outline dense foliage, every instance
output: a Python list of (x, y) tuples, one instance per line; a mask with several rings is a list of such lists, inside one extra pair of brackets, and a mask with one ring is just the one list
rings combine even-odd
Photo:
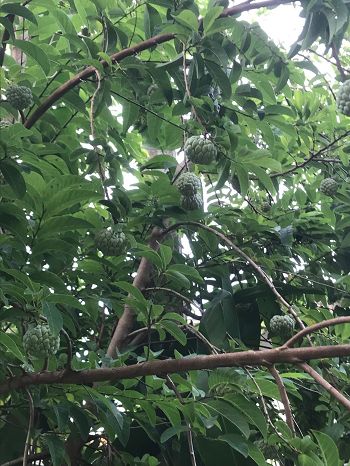
[[(44, 370), (79, 370), (121, 366), (150, 361), (276, 347), (302, 323), (307, 326), (338, 316), (350, 316), (350, 200), (349, 177), (350, 143), (350, 41), (349, 28), (350, 4), (347, 0), (294, 2), (306, 22), (290, 51), (274, 44), (257, 22), (243, 20), (239, 12), (258, 9), (259, 2), (245, 2), (241, 8), (228, 12), (225, 0), (61, 0), (28, 0), (24, 3), (8, 0), (0, 5), (0, 27), (4, 45), (0, 54), (1, 105), (0, 114), (0, 384), (12, 377)], [(0, 463), (25, 456), (23, 464), (36, 454), (40, 464), (210, 466), (282, 464), (304, 466), (340, 466), (350, 461), (350, 413), (297, 365), (278, 365), (290, 402), (297, 435), (286, 425), (281, 397), (272, 372), (265, 367), (233, 367), (154, 375), (93, 384), (35, 385), (0, 395)], [(350, 358), (338, 357), (309, 363), (342, 393), (350, 393)], [(350, 323), (321, 330), (297, 345), (337, 345), (349, 342)], [(270, 318), (292, 313), (285, 329), (270, 330)], [(230, 248), (223, 238), (239, 247), (251, 261)], [(264, 273), (289, 306), (277, 298)], [(327, 63), (330, 77), (317, 69)], [(221, 236), (192, 222), (213, 227)], [(286, 1), (261, 2), (274, 7)], [(124, 56), (115, 53), (132, 47)], [(161, 233), (175, 223), (170, 234)]]

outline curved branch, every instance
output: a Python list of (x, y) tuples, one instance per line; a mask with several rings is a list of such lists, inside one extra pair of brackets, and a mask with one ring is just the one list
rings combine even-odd
[[(74, 76), (58, 88), (30, 115), (25, 124), (25, 127), (31, 128), (42, 115), (56, 102), (65, 94), (83, 81), (92, 76), (95, 72), (95, 68), (93, 66), (89, 66)], [(141, 52), (159, 44), (167, 42), (175, 38), (175, 33), (166, 33), (157, 35), (128, 48), (122, 50), (110, 56), (110, 60), (114, 64), (119, 62), (125, 58)], [(235, 15), (247, 11), (267, 7), (273, 7), (288, 3), (291, 3), (291, 0), (267, 0), (252, 4), (243, 3), (226, 9), (221, 13), (220, 17), (226, 17)], [(109, 66), (109, 63), (105, 60), (101, 60), (101, 65), (105, 68)]]
[[(107, 350), (107, 355), (114, 358), (117, 352), (123, 345), (133, 325), (134, 313), (131, 306), (129, 304), (125, 304), (123, 313), (116, 326)], [(151, 262), (146, 257), (142, 257), (135, 277), (133, 281), (133, 286), (139, 289), (145, 289), (149, 281), (152, 268)], [(158, 250), (160, 244), (159, 240), (161, 231), (157, 226), (152, 231), (148, 246), (154, 250)]]
[(303, 162), (298, 164), (298, 163), (293, 167), (283, 172), (274, 173), (269, 175), (272, 179), (273, 178), (286, 175), (292, 173), (298, 169), (301, 168), (305, 167), (308, 163), (312, 162), (313, 160), (324, 152), (326, 151), (342, 139), (350, 135), (350, 131), (347, 131), (341, 135), (326, 146), (322, 148), (318, 151), (314, 153), (313, 153)]
[(286, 422), (288, 426), (291, 430), (294, 435), (295, 435), (295, 430), (294, 423), (289, 400), (288, 395), (286, 391), (284, 383), (278, 371), (273, 364), (272, 366), (268, 367), (268, 369), (271, 374), (274, 378), (278, 388), (284, 408), (286, 418)]
[(327, 391), (340, 403), (350, 412), (350, 400), (348, 399), (341, 393), (332, 385), (327, 381), (307, 363), (303, 362), (296, 365), (307, 373), (320, 385)]
[[(189, 304), (195, 306), (202, 314), (202, 310), (199, 305), (194, 302), (189, 298), (176, 291), (169, 288), (163, 287), (150, 287), (143, 290), (141, 291), (147, 292), (164, 291), (172, 294), (178, 297)], [(197, 320), (200, 320), (201, 316), (196, 315), (189, 311), (185, 310), (181, 311), (189, 317), (193, 318)]]
[(34, 421), (34, 404), (32, 396), (29, 390), (27, 388), (26, 391), (28, 396), (29, 406), (29, 418), (28, 429), (26, 438), (25, 443), (23, 455), (22, 466), (27, 466), (28, 464), (28, 454), (30, 446), (30, 441), (32, 433)]
[(134, 365), (111, 368), (103, 368), (83, 370), (78, 372), (64, 370), (49, 372), (29, 373), (15, 377), (11, 377), (0, 383), (0, 394), (5, 394), (13, 390), (23, 389), (32, 385), (61, 384), (74, 384), (87, 385), (95, 382), (114, 381), (152, 375), (161, 375), (195, 370), (212, 369), (220, 367), (269, 366), (273, 364), (282, 363), (296, 364), (315, 359), (350, 356), (350, 344), (345, 345), (292, 348), (281, 351), (279, 348), (260, 351), (247, 351), (210, 355), (202, 355), (189, 358), (158, 360), (149, 361)]
[(163, 231), (162, 236), (164, 236), (172, 231), (176, 230), (182, 226), (187, 225), (192, 225), (201, 228), (210, 232), (214, 234), (222, 240), (233, 250), (241, 257), (250, 264), (250, 265), (268, 286), (282, 306), (286, 307), (293, 316), (298, 323), (300, 328), (304, 329), (305, 327), (303, 323), (296, 313), (292, 306), (287, 302), (277, 290), (274, 285), (272, 281), (266, 273), (262, 269), (262, 268), (237, 246), (222, 233), (209, 226), (197, 222), (191, 221), (187, 221), (181, 222), (172, 225)]
[(326, 327), (339, 324), (350, 323), (350, 316), (343, 316), (323, 321), (305, 328), (292, 337), (285, 343), (284, 342), (283, 346), (279, 348), (282, 349), (293, 347), (294, 344), (305, 336)]

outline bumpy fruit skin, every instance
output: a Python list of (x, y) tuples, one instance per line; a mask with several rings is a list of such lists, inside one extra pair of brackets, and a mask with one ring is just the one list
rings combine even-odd
[(338, 92), (337, 97), (337, 106), (340, 112), (347, 116), (350, 116), (350, 79), (349, 79), (342, 84)]
[(180, 200), (180, 204), (181, 206), (184, 210), (188, 210), (190, 211), (199, 209), (203, 207), (203, 200), (201, 195), (199, 194), (194, 194), (196, 195), (188, 196), (181, 196)]
[(293, 318), (287, 315), (276, 315), (271, 318), (270, 322), (270, 326), (271, 334), (274, 335), (279, 336), (283, 339), (289, 338), (293, 335), (295, 324), (295, 322)]
[(51, 355), (56, 354), (59, 348), (60, 344), (60, 339), (59, 335), (53, 335), (48, 325), (44, 324), (39, 324), (35, 326), (28, 329), (23, 338), (23, 343), (24, 349), (27, 355), (39, 358), (45, 358)]
[(189, 172), (186, 172), (179, 176), (178, 180), (176, 181), (176, 185), (180, 193), (185, 196), (192, 196), (196, 194), (197, 194), (197, 192), (201, 190), (201, 182), (199, 178), (194, 174)]
[(188, 138), (185, 144), (184, 149), (186, 155), (190, 161), (197, 164), (201, 164), (205, 165), (209, 164), (216, 158), (217, 152), (215, 145), (211, 141), (204, 139), (199, 136), (193, 136)]
[(263, 202), (261, 205), (261, 211), (266, 213), (267, 211), (268, 213), (271, 209), (271, 204), (270, 206), (269, 202)]
[(22, 86), (12, 85), (7, 88), (5, 94), (7, 100), (11, 106), (18, 110), (22, 110), (32, 105), (33, 103), (33, 96), (31, 91), (28, 87)]
[(338, 185), (337, 181), (332, 178), (325, 178), (321, 183), (319, 187), (320, 192), (321, 192), (328, 196), (332, 196), (336, 193), (338, 189)]
[(126, 235), (122, 232), (113, 231), (106, 228), (97, 233), (95, 239), (95, 243), (97, 247), (104, 255), (111, 256), (118, 256), (124, 253), (126, 249), (127, 243)]

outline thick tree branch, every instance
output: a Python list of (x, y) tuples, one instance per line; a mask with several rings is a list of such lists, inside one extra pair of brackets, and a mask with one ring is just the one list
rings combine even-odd
[(278, 388), (281, 397), (282, 405), (283, 403), (286, 419), (286, 421), (288, 426), (291, 430), (293, 434), (295, 434), (295, 430), (294, 423), (289, 400), (288, 395), (286, 391), (284, 383), (278, 371), (275, 367), (276, 366), (271, 366), (267, 368), (269, 369), (269, 371), (274, 378)]
[(280, 348), (258, 351), (247, 351), (210, 355), (202, 355), (189, 358), (177, 359), (155, 360), (132, 365), (114, 368), (103, 368), (84, 370), (77, 372), (64, 370), (51, 372), (28, 373), (17, 377), (11, 377), (0, 383), (0, 394), (5, 394), (13, 390), (23, 389), (32, 385), (61, 384), (75, 384), (88, 385), (97, 382), (107, 381), (114, 382), (118, 380), (135, 378), (150, 375), (163, 375), (193, 370), (212, 369), (223, 367), (268, 366), (279, 363), (296, 364), (315, 359), (350, 356), (350, 344), (326, 346), (293, 348), (280, 350)]
[(299, 363), (296, 365), (307, 373), (320, 385), (327, 391), (340, 403), (350, 412), (350, 400), (348, 399), (341, 393), (332, 385), (327, 381), (316, 371), (308, 364), (305, 362)]
[[(124, 311), (118, 322), (113, 334), (107, 350), (107, 355), (114, 358), (117, 352), (123, 345), (129, 333), (132, 329), (134, 316), (134, 312), (129, 304), (124, 305)], [(145, 289), (149, 283), (152, 266), (151, 262), (143, 256), (140, 262), (137, 272), (132, 285), (139, 289)], [(159, 247), (160, 242), (159, 242), (161, 230), (156, 226), (152, 231), (148, 246), (156, 251)]]
[[(58, 88), (30, 115), (25, 124), (25, 127), (30, 128), (35, 124), (37, 120), (41, 118), (44, 113), (50, 108), (65, 94), (83, 81), (90, 77), (95, 73), (95, 69), (93, 66), (89, 66), (74, 76)], [(167, 42), (175, 38), (175, 33), (166, 33), (157, 35), (128, 48), (122, 50), (110, 56), (110, 59), (113, 64), (119, 62), (125, 58), (151, 48), (154, 46)], [(267, 7), (273, 7), (292, 2), (289, 0), (266, 0), (252, 4), (243, 3), (224, 10), (220, 16), (225, 17), (232, 16), (247, 11)], [(101, 65), (105, 68), (109, 66), (108, 62), (104, 60), (101, 60)]]
[(293, 347), (296, 342), (303, 339), (303, 337), (307, 335), (315, 332), (323, 328), (339, 324), (350, 323), (350, 316), (344, 316), (338, 317), (333, 319), (325, 320), (311, 326), (305, 328), (289, 339), (281, 348), (282, 349), (289, 348)]

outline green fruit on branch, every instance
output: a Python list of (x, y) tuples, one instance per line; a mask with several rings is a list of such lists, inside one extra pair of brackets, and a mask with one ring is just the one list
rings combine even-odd
[(270, 206), (269, 202), (263, 202), (261, 205), (261, 211), (266, 213), (267, 211), (268, 213), (271, 209), (271, 204)]
[(11, 106), (18, 110), (22, 110), (32, 105), (33, 103), (33, 98), (32, 91), (28, 87), (22, 86), (12, 85), (7, 88), (5, 94), (6, 98)]
[(215, 145), (210, 141), (199, 136), (193, 136), (188, 138), (184, 146), (184, 150), (187, 157), (193, 163), (206, 165), (212, 163), (216, 157), (217, 151)]
[(51, 332), (50, 327), (46, 324), (36, 324), (38, 325), (29, 328), (23, 337), (23, 346), (25, 351), (27, 355), (39, 358), (45, 358), (51, 355), (56, 354), (59, 348), (60, 344), (60, 339), (59, 335), (55, 335)]
[(195, 195), (187, 196), (181, 196), (180, 201), (180, 203), (181, 207), (185, 210), (191, 210), (189, 211), (196, 210), (202, 208), (203, 208), (203, 200), (201, 195), (199, 194), (193, 194)]
[(276, 315), (271, 318), (270, 323), (270, 330), (272, 335), (279, 336), (283, 339), (288, 338), (292, 336), (294, 332), (295, 322), (293, 318), (287, 315)]
[(199, 191), (201, 191), (201, 181), (195, 174), (188, 172), (181, 174), (176, 182), (176, 185), (180, 193), (185, 196), (191, 196), (195, 195)]
[(95, 240), (96, 247), (106, 256), (118, 256), (125, 253), (127, 245), (127, 239), (125, 235), (122, 231), (116, 231), (111, 229), (105, 228), (97, 233)]
[(324, 179), (323, 179), (319, 187), (320, 192), (328, 196), (332, 196), (336, 194), (338, 189), (338, 183), (335, 179), (331, 178), (326, 178)]
[(338, 92), (337, 97), (337, 107), (340, 112), (347, 116), (350, 116), (350, 79), (349, 79), (342, 84)]

